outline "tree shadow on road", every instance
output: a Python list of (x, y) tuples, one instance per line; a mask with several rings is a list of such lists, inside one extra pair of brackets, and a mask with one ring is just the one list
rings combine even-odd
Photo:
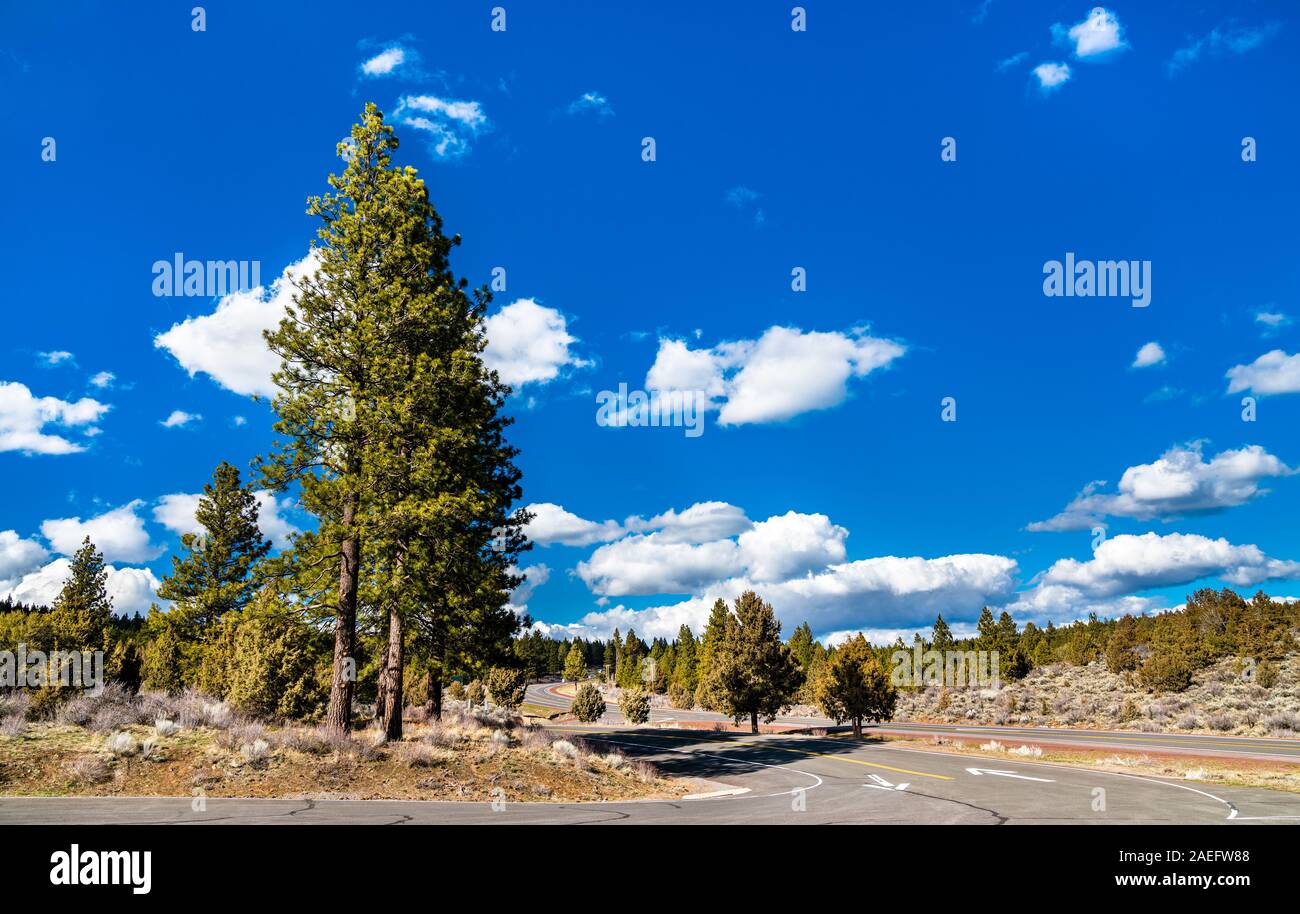
[(780, 767), (798, 767), (799, 760), (825, 756), (846, 755), (865, 748), (882, 746), (887, 742), (881, 737), (865, 736), (759, 735), (721, 731), (704, 731), (629, 727), (581, 734), (577, 738), (588, 742), (592, 748), (614, 748), (631, 758), (649, 761), (665, 776), (723, 779), (728, 775), (751, 773), (758, 769)]

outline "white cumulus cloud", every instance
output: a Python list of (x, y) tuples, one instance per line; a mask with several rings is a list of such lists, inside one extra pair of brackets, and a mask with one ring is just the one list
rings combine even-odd
[(279, 367), (279, 358), (268, 349), (262, 334), (278, 326), (295, 293), (294, 281), (315, 273), (319, 260), (313, 252), (288, 266), (267, 291), (261, 287), (231, 294), (220, 299), (213, 313), (188, 318), (155, 338), (155, 346), (169, 352), (191, 376), (203, 372), (221, 386), (237, 394), (272, 397), (277, 391), (270, 377)]
[(203, 416), (180, 410), (173, 410), (160, 424), (166, 428), (175, 428), (184, 427), (190, 424), (201, 420)]
[(485, 364), (498, 372), (503, 382), (515, 387), (531, 383), (546, 383), (558, 377), (562, 369), (583, 367), (589, 364), (574, 353), (571, 348), (578, 340), (568, 332), (566, 318), (558, 310), (544, 306), (530, 298), (518, 299), (485, 319), (487, 342), (483, 355)]
[(1040, 89), (1045, 93), (1057, 90), (1071, 78), (1071, 71), (1068, 64), (1057, 62), (1044, 62), (1035, 67), (1032, 72), (1039, 82)]
[(1159, 343), (1153, 341), (1145, 344), (1138, 351), (1131, 367), (1138, 368), (1150, 367), (1164, 363), (1166, 359), (1166, 353)]
[(1100, 55), (1128, 47), (1123, 36), (1123, 28), (1115, 14), (1102, 7), (1094, 7), (1084, 20), (1067, 29), (1059, 24), (1053, 26), (1052, 31), (1057, 39), (1068, 46), (1072, 45), (1075, 56), (1081, 59)]
[(11, 586), (13, 582), (40, 566), (48, 558), (49, 554), (45, 547), (33, 540), (20, 537), (15, 530), (0, 531), (0, 587)]
[(1229, 380), (1228, 394), (1249, 390), (1259, 394), (1276, 394), (1300, 392), (1300, 353), (1289, 355), (1280, 348), (1261, 355), (1251, 364), (1234, 366), (1227, 371), (1226, 376)]
[[(119, 615), (145, 614), (151, 602), (157, 602), (156, 592), (160, 582), (149, 568), (105, 566), (105, 590), (113, 605), (114, 612)], [(71, 564), (67, 558), (59, 558), (26, 575), (14, 585), (0, 591), (0, 595), (24, 604), (49, 606), (54, 603), (70, 574)]]
[(366, 76), (377, 77), (390, 75), (406, 61), (407, 51), (402, 46), (397, 45), (384, 50), (363, 62), (360, 67), (362, 73)]
[(542, 546), (557, 544), (572, 546), (583, 546), (612, 541), (624, 534), (620, 524), (613, 520), (598, 522), (587, 520), (554, 503), (544, 502), (529, 504), (525, 510), (535, 515), (526, 528), (527, 535), (532, 542)]
[(488, 119), (478, 101), (449, 100), (426, 94), (402, 96), (392, 111), (392, 120), (426, 133), (429, 151), (438, 159), (456, 159), (470, 152), (473, 139), (490, 126)]
[(1216, 511), (1241, 505), (1268, 492), (1259, 485), (1265, 479), (1289, 476), (1297, 472), (1259, 445), (1224, 451), (1205, 461), (1202, 442), (1172, 447), (1155, 462), (1128, 467), (1122, 475), (1116, 494), (1100, 492), (1100, 482), (1090, 483), (1061, 513), (1048, 520), (1030, 524), (1027, 529), (1038, 532), (1088, 529), (1110, 516), (1145, 520)]
[(645, 378), (648, 390), (701, 390), (718, 413), (719, 425), (737, 425), (782, 421), (809, 411), (833, 408), (849, 396), (849, 382), (887, 366), (906, 352), (905, 345), (872, 335), (860, 328), (846, 332), (805, 332), (797, 328), (773, 326), (758, 339), (726, 342), (709, 349), (692, 349), (685, 340), (661, 339), (656, 359)]
[(37, 397), (23, 384), (16, 382), (0, 382), (0, 451), (18, 451), (29, 455), (36, 454), (54, 455), (76, 453), (85, 450), (84, 445), (58, 434), (50, 434), (46, 426), (59, 426), (66, 429), (80, 429), (82, 434), (91, 435), (97, 433), (96, 423), (111, 407), (90, 398), (82, 398), (74, 402), (65, 401), (54, 397)]
[(614, 112), (607, 98), (599, 92), (591, 91), (584, 93), (567, 106), (567, 112), (571, 115), (580, 114), (586, 112), (592, 112), (602, 119), (612, 116)]
[(1250, 587), (1270, 579), (1300, 577), (1300, 562), (1269, 558), (1256, 545), (1234, 545), (1224, 538), (1212, 539), (1199, 535), (1174, 533), (1163, 535), (1150, 532), (1142, 535), (1119, 535), (1105, 540), (1098, 546), (1090, 560), (1060, 559), (1040, 577), (1039, 584), (1043, 588), (1058, 587), (1073, 589), (1086, 598), (1103, 599), (1153, 588), (1186, 584), (1213, 575), (1239, 587)]
[(41, 526), (41, 533), (49, 542), (54, 551), (65, 556), (71, 556), (80, 548), (86, 536), (103, 554), (106, 561), (143, 562), (159, 557), (163, 549), (152, 544), (142, 518), (136, 512), (145, 503), (138, 499), (86, 520), (77, 517), (45, 520)]

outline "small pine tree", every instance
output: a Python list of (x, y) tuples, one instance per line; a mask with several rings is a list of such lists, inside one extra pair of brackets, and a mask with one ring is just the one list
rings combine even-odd
[(624, 718), (629, 724), (638, 725), (645, 723), (649, 720), (650, 712), (650, 701), (649, 694), (642, 689), (636, 688), (622, 690), (619, 696), (619, 708)]
[(1113, 673), (1121, 673), (1136, 670), (1140, 662), (1136, 651), (1136, 622), (1132, 616), (1125, 615), (1117, 621), (1105, 647), (1104, 656), (1108, 670)]
[(106, 591), (107, 573), (103, 556), (87, 536), (70, 561), (69, 575), (53, 605), (49, 620), (55, 646), (62, 650), (99, 650), (107, 648), (106, 640), (111, 634), (109, 629), (112, 613), (112, 602)]
[(1054, 655), (1050, 644), (1048, 638), (1045, 636), (1040, 638), (1035, 647), (1032, 656), (1033, 665), (1037, 667), (1042, 667), (1050, 665), (1054, 662)]
[(1160, 648), (1153, 651), (1139, 670), (1139, 679), (1145, 687), (1155, 692), (1181, 692), (1188, 688), (1192, 681), (1192, 668), (1184, 656), (1167, 648)]
[(486, 682), (488, 693), (495, 704), (513, 711), (522, 704), (525, 696), (527, 681), (526, 670), (519, 668), (493, 667), (488, 673)]
[(726, 634), (730, 611), (725, 601), (717, 599), (713, 606), (697, 651), (696, 677), (697, 679), (696, 704), (707, 710), (717, 710), (715, 697), (712, 693), (711, 677), (714, 656)]
[(183, 671), (184, 660), (181, 644), (167, 620), (167, 614), (162, 612), (157, 605), (151, 605), (144, 630), (149, 636), (146, 643), (142, 660), (142, 687), (175, 695), (181, 691), (186, 683)]
[(1256, 680), (1257, 684), (1266, 689), (1272, 689), (1279, 681), (1280, 673), (1278, 665), (1271, 660), (1266, 659), (1259, 663), (1256, 673)]
[(932, 630), (932, 649), (939, 651), (944, 651), (951, 650), (954, 645), (954, 640), (950, 628), (940, 614), (938, 614)]
[[(696, 689), (698, 685), (698, 645), (689, 626), (681, 625), (675, 645), (675, 653), (673, 670), (669, 686), (669, 694), (675, 708), (689, 708), (694, 705)], [(677, 699), (671, 698), (676, 693)]]
[(236, 708), (257, 716), (310, 720), (318, 718), (324, 709), (327, 692), (325, 672), (329, 657), (326, 644), (317, 630), (278, 604), (268, 592), (245, 610), (229, 614), (222, 627), (229, 635), (213, 644), (212, 651), (214, 661), (219, 650), (224, 654), (226, 688), (223, 694)]
[(599, 690), (590, 682), (581, 685), (576, 692), (571, 708), (573, 714), (581, 723), (593, 723), (597, 721), (604, 715), (606, 708), (605, 702)]
[(997, 623), (987, 605), (982, 610), (977, 623), (976, 649), (988, 651), (997, 649), (999, 636)]
[(586, 678), (587, 668), (585, 653), (579, 643), (575, 640), (566, 656), (564, 666), (564, 678), (569, 681), (578, 682)]
[(879, 663), (870, 645), (862, 635), (858, 635), (835, 650), (817, 684), (816, 691), (818, 703), (824, 712), (838, 723), (851, 720), (854, 737), (862, 737), (862, 721), (888, 720), (892, 718), (897, 695), (886, 671)]

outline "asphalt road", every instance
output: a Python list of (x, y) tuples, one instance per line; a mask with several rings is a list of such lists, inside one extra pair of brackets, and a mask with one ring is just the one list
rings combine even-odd
[(555, 728), (654, 762), (666, 774), (707, 779), (700, 792), (726, 794), (677, 800), (578, 804), (457, 802), (207, 799), (205, 808), (195, 810), (189, 798), (0, 798), (0, 824), (213, 824), (410, 823), (465, 824), (817, 824), (821, 823), (1038, 824), (1220, 823), (1231, 825), (1300, 822), (1300, 795), (1256, 789), (1226, 788), (1018, 760), (992, 761), (847, 738), (735, 734), (651, 728)]
[[(1054, 728), (1003, 727), (961, 724), (891, 723), (868, 727), (869, 731), (883, 734), (920, 737), (943, 735), (961, 739), (993, 739), (1008, 743), (1030, 743), (1041, 746), (1086, 747), (1204, 757), (1243, 758), (1300, 763), (1300, 740), (1227, 736)], [(651, 723), (696, 722), (701, 721), (730, 722), (724, 715), (702, 711), (684, 711), (668, 708), (654, 708), (651, 713)], [(555, 693), (559, 683), (539, 683), (528, 686), (527, 701), (560, 710), (569, 708), (570, 698)], [(783, 717), (777, 718), (777, 723), (793, 726), (833, 727), (834, 723), (824, 717)], [(613, 725), (624, 724), (616, 705), (609, 703), (602, 723)]]

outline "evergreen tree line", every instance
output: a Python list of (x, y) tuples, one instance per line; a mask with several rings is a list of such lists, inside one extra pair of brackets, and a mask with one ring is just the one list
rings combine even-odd
[[(1192, 595), (1181, 609), (1155, 615), (1102, 620), (1095, 614), (1066, 626), (1026, 624), (1022, 630), (1005, 610), (997, 617), (985, 606), (970, 638), (956, 638), (940, 613), (927, 639), (918, 634), (909, 646), (901, 638), (889, 645), (873, 646), (860, 634), (832, 648), (815, 639), (806, 621), (783, 642), (772, 608), (753, 593), (741, 594), (733, 607), (716, 600), (700, 639), (684, 624), (672, 642), (659, 637), (647, 644), (632, 629), (622, 636), (616, 629), (610, 640), (548, 639), (536, 630), (515, 641), (515, 652), (533, 676), (556, 672), (575, 682), (592, 676), (628, 691), (666, 694), (674, 708), (712, 710), (750, 721), (752, 728), (796, 704), (815, 705), (838, 722), (850, 721), (858, 734), (864, 721), (890, 719), (900, 685), (893, 681), (894, 655), (901, 650), (913, 657), (916, 651), (997, 652), (1000, 678), (1014, 682), (1036, 667), (1059, 663), (1081, 666), (1100, 660), (1113, 672), (1130, 675), (1153, 692), (1181, 691), (1190, 685), (1194, 671), (1226, 657), (1239, 657), (1242, 673), (1268, 688), (1277, 682), (1279, 661), (1296, 647), (1293, 631), (1300, 627), (1300, 604), (1275, 601), (1261, 592), (1248, 602), (1233, 591), (1203, 589)], [(583, 719), (596, 720), (604, 711), (604, 702), (582, 692), (574, 710)], [(923, 688), (920, 678), (901, 688)]]

